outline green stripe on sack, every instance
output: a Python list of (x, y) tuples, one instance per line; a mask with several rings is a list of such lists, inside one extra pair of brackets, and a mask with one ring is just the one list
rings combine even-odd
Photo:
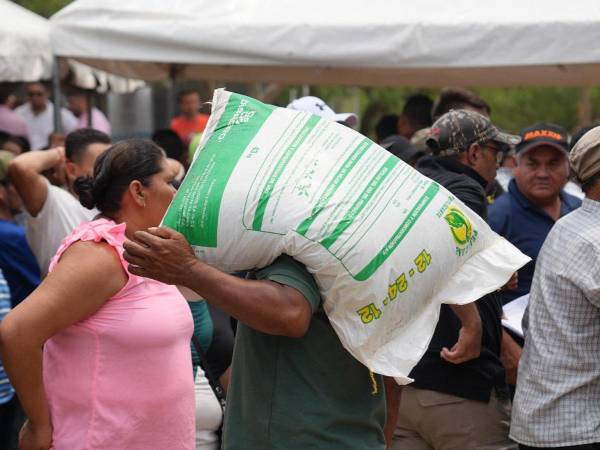
[(373, 177), (355, 202), (342, 219), (331, 234), (320, 242), (326, 248), (330, 248), (338, 238), (342, 235), (345, 230), (351, 226), (356, 218), (363, 210), (377, 191), (378, 189), (393, 169), (400, 161), (396, 156), (390, 156)]
[(311, 215), (300, 224), (297, 230), (298, 233), (304, 236), (319, 214), (325, 207), (356, 164), (366, 152), (367, 150), (373, 143), (370, 139), (365, 138), (352, 152), (343, 164), (330, 182), (317, 203), (311, 212)]
[(321, 119), (319, 116), (312, 115), (296, 136), (288, 147), (283, 153), (269, 177), (261, 194), (259, 199), (258, 204), (254, 218), (252, 228), (255, 231), (261, 231), (266, 207), (271, 197), (275, 186), (285, 169), (297, 150), (304, 142), (310, 133)]
[(217, 125), (209, 139), (195, 159), (176, 195), (162, 223), (184, 234), (192, 246), (217, 247), (220, 209), (225, 188), (238, 162), (249, 144), (254, 138), (274, 110), (274, 106), (266, 105), (249, 97), (232, 93)]
[(381, 266), (394, 251), (408, 233), (429, 204), (439, 191), (439, 185), (433, 182), (421, 197), (391, 238), (380, 252), (372, 259), (370, 263), (366, 266), (356, 275), (352, 277), (358, 281), (365, 281)]

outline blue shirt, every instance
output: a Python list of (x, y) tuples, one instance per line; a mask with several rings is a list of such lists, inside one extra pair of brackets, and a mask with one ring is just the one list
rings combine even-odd
[[(6, 374), (1, 359), (0, 362), (0, 405), (7, 403), (14, 397), (14, 390), (10, 383)], [(0, 269), (0, 323), (10, 310), (10, 293), (8, 285)]]
[[(509, 184), (507, 192), (499, 197), (489, 208), (488, 223), (495, 232), (504, 237), (525, 254), (533, 259), (518, 272), (518, 288), (513, 291), (505, 291), (501, 293), (504, 305), (516, 298), (529, 293), (533, 277), (537, 256), (548, 234), (555, 223), (554, 219), (543, 210), (534, 204), (523, 195), (518, 188), (514, 178)], [(559, 195), (561, 203), (560, 213), (561, 217), (567, 214), (581, 206), (581, 199), (561, 191)]]
[(24, 228), (11, 221), (4, 220), (0, 220), (0, 268), (3, 272), (11, 293), (11, 299), (12, 307), (14, 307), (30, 294), (40, 284), (40, 272), (38, 264), (27, 242)]

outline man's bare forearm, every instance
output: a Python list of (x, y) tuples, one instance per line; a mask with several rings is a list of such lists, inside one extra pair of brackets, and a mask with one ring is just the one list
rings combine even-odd
[(384, 428), (384, 433), (386, 441), (386, 445), (390, 447), (392, 443), (394, 432), (398, 421), (401, 396), (402, 386), (398, 385), (393, 377), (384, 377), (385, 392), (386, 398), (386, 420)]
[(481, 319), (477, 308), (475, 302), (462, 305), (450, 305), (452, 310), (458, 317), (461, 322), (462, 326), (467, 327), (475, 327), (481, 329)]
[(124, 245), (124, 258), (130, 263), (129, 270), (131, 274), (147, 277), (169, 284), (185, 287), (192, 290), (207, 301), (254, 329), (268, 334), (299, 337), (306, 333), (312, 317), (312, 308), (307, 298), (299, 290), (270, 281), (242, 279), (225, 273), (198, 260), (188, 242), (182, 234), (170, 229), (154, 227), (144, 231), (137, 231), (133, 240), (125, 240)]
[(59, 148), (43, 151), (35, 151), (24, 153), (13, 160), (9, 166), (8, 171), (10, 179), (20, 196), (26, 209), (31, 215), (35, 217), (43, 207), (47, 198), (48, 190), (48, 183), (41, 173), (54, 167), (60, 164), (63, 159), (63, 150)]
[(458, 335), (458, 342), (451, 348), (443, 347), (440, 356), (445, 360), (454, 364), (460, 364), (479, 357), (481, 351), (482, 341), (482, 327), (480, 315), (475, 303), (461, 305), (450, 305), (452, 310), (458, 317), (462, 325)]
[(18, 156), (11, 163), (12, 171), (17, 173), (29, 171), (40, 174), (43, 172), (52, 168), (59, 164), (63, 158), (61, 150), (58, 148), (40, 151), (35, 151), (27, 152)]
[(256, 330), (269, 334), (299, 337), (305, 334), (312, 315), (312, 311), (308, 302), (301, 293), (294, 289), (271, 281), (243, 279), (224, 273), (199, 261), (188, 270), (184, 285), (198, 294), (206, 300), (241, 322)]

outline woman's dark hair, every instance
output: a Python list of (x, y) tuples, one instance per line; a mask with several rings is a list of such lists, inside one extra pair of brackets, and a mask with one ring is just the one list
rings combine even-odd
[(109, 215), (119, 210), (121, 206), (121, 199), (132, 181), (137, 180), (145, 186), (149, 186), (151, 177), (161, 171), (161, 162), (164, 157), (164, 151), (152, 141), (141, 139), (131, 139), (119, 142), (111, 147), (105, 152), (99, 156), (95, 163), (93, 177), (80, 177), (75, 182), (74, 188), (79, 197), (80, 203), (85, 207), (92, 210), (95, 206), (101, 213)]

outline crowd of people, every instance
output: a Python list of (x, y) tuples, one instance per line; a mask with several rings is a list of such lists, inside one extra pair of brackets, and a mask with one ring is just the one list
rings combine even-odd
[[(185, 173), (208, 119), (197, 91), (182, 91), (178, 97), (180, 113), (167, 129), (156, 130), (150, 139), (111, 140), (109, 120), (78, 90), (68, 95), (68, 109), (60, 108), (66, 135), (53, 134), (53, 105), (42, 82), (27, 85), (27, 102), (15, 109), (13, 96), (0, 97), (0, 443), (0, 448), (45, 449), (341, 449), (450, 450), (559, 448), (600, 449), (600, 217), (600, 127), (589, 126), (572, 134), (557, 124), (537, 122), (512, 135), (492, 124), (490, 104), (472, 92), (457, 88), (444, 88), (435, 101), (422, 94), (410, 96), (399, 113), (383, 116), (376, 126), (376, 140), (381, 146), (445, 188), (489, 223), (490, 227), (532, 259), (503, 287), (468, 305), (443, 305), (433, 339), (410, 376), (415, 381), (405, 387), (364, 367), (343, 348), (323, 310), (323, 299), (314, 278), (301, 263), (284, 254), (269, 266), (245, 273), (226, 274), (198, 260), (184, 236), (159, 224)], [(360, 120), (355, 113), (337, 113), (320, 98), (308, 96), (293, 101), (287, 108), (307, 111), (354, 128)], [(527, 298), (522, 334), (503, 326), (503, 306)]]

